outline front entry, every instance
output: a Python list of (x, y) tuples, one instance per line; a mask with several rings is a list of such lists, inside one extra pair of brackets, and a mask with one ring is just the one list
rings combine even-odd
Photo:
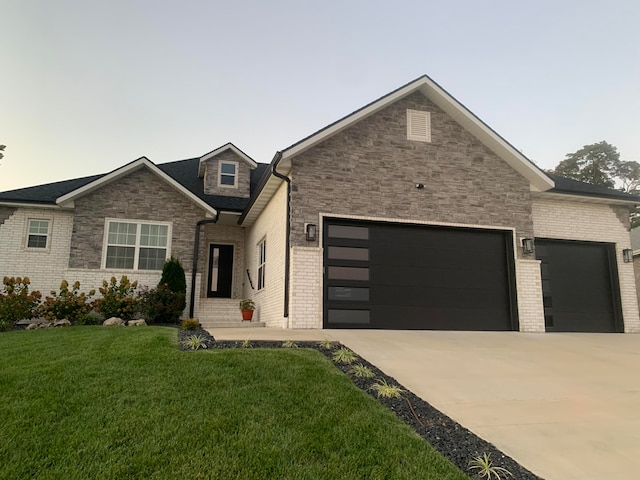
[(232, 288), (233, 266), (234, 246), (225, 244), (211, 244), (209, 251), (209, 260), (207, 297), (226, 298), (231, 298)]

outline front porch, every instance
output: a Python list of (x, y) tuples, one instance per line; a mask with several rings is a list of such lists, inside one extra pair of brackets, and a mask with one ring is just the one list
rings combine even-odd
[(265, 327), (265, 323), (259, 321), (258, 310), (254, 311), (254, 315), (252, 321), (243, 321), (241, 313), (239, 309), (239, 299), (227, 298), (201, 298), (199, 304), (198, 309), (195, 313), (203, 328), (207, 329), (230, 328)]

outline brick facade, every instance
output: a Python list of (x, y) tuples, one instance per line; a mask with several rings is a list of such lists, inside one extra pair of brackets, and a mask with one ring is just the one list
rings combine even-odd
[[(253, 284), (253, 290), (248, 280), (244, 282), (244, 298), (251, 298), (256, 302), (257, 308), (255, 314), (260, 322), (265, 322), (267, 326), (283, 328), (289, 327), (296, 328), (290, 322), (293, 317), (285, 318), (284, 313), (285, 252), (286, 248), (286, 185), (284, 181), (254, 224), (247, 230), (245, 238), (246, 246), (246, 259), (245, 268), (249, 270)], [(258, 245), (263, 239), (266, 239), (265, 287), (261, 290), (257, 291)]]
[[(204, 187), (205, 193), (209, 195), (217, 195), (248, 198), (250, 195), (250, 183), (251, 167), (245, 160), (232, 151), (226, 150), (205, 162)], [(234, 162), (238, 164), (238, 183), (237, 188), (218, 186), (219, 162), (224, 161)]]
[(190, 271), (193, 260), (193, 245), (196, 223), (206, 217), (203, 208), (195, 206), (191, 200), (146, 169), (141, 169), (75, 200), (75, 210), (69, 267), (84, 269), (100, 269), (101, 265), (104, 240), (105, 218), (170, 222), (172, 227), (171, 255), (179, 259), (186, 270)]
[[(291, 234), (293, 246), (318, 246), (305, 241), (304, 223), (319, 223), (320, 212), (425, 221), (515, 228), (517, 237), (531, 237), (533, 233), (529, 182), (483, 145), (450, 117), (420, 93), (414, 93), (339, 133), (292, 159), (292, 221)], [(406, 109), (431, 111), (432, 143), (407, 140)], [(424, 189), (415, 189), (415, 183), (424, 183)]]
[(1, 225), (17, 210), (15, 209), (17, 208), (0, 206), (0, 225)]
[[(535, 236), (543, 238), (603, 242), (615, 243), (615, 248), (620, 288), (620, 292), (625, 332), (640, 332), (640, 324), (633, 263), (624, 263), (622, 256), (622, 250), (630, 247), (629, 222), (627, 216), (621, 214), (627, 209), (602, 204), (544, 198), (534, 198), (532, 212), (533, 212)], [(539, 308), (542, 309), (542, 301)]]

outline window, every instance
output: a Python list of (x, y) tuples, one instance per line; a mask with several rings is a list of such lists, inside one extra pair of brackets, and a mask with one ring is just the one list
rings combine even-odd
[(231, 162), (221, 161), (219, 164), (218, 186), (225, 187), (237, 187), (238, 169), (238, 162)]
[(147, 270), (162, 270), (164, 263), (168, 257), (169, 250), (170, 224), (159, 224), (123, 221), (107, 220), (105, 268), (113, 268)]
[(265, 274), (266, 252), (266, 239), (259, 243), (258, 248), (258, 290), (264, 289), (265, 284)]
[(48, 245), (49, 230), (50, 220), (33, 219), (28, 220), (28, 228), (27, 247), (29, 248), (46, 249)]
[(430, 112), (424, 111), (413, 110), (407, 109), (407, 139), (410, 140), (425, 142), (431, 142), (431, 135)]

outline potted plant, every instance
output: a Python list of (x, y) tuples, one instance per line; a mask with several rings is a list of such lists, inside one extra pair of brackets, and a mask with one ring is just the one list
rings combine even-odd
[(242, 321), (251, 321), (253, 316), (253, 312), (255, 309), (255, 304), (253, 300), (250, 299), (240, 300), (240, 309), (242, 313)]

